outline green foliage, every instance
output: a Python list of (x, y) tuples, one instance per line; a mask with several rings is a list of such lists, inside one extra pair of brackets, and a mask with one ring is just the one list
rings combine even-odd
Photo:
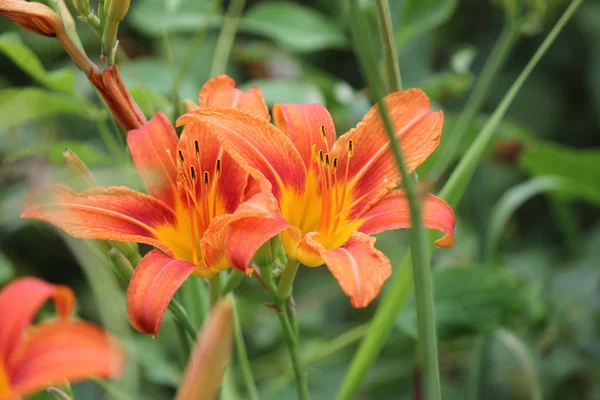
[(312, 9), (296, 3), (279, 1), (261, 3), (249, 9), (244, 15), (240, 23), (240, 29), (246, 32), (264, 35), (283, 47), (298, 52), (316, 51), (331, 48), (343, 48), (347, 46), (347, 40), (342, 29), (337, 25), (331, 24), (325, 16)]
[(19, 34), (12, 32), (7, 32), (0, 35), (0, 51), (6, 55), (21, 69), (38, 82), (50, 89), (54, 89), (68, 93), (73, 93), (74, 87), (74, 72), (72, 68), (67, 68), (52, 72), (46, 71), (38, 58), (33, 51), (28, 48), (21, 40)]
[(9, 88), (0, 90), (0, 119), (2, 122), (0, 129), (0, 133), (7, 131), (22, 123), (28, 122), (61, 115), (72, 115), (87, 118), (92, 118), (94, 110), (72, 97), (63, 94), (50, 92), (36, 88)]

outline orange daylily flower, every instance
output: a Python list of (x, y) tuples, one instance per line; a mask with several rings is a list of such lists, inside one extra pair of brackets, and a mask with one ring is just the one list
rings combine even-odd
[[(92, 323), (72, 319), (71, 314), (75, 305), (74, 293), (69, 287), (51, 284), (36, 278), (27, 277), (14, 280), (0, 291), (0, 400), (19, 399), (53, 385), (60, 385), (66, 382), (76, 382), (93, 377), (113, 378), (120, 375), (124, 364), (123, 350), (103, 331)], [(53, 300), (59, 315), (57, 320), (39, 323), (29, 328), (37, 312), (49, 298)]]
[[(128, 132), (128, 144), (134, 161), (148, 189), (149, 195), (124, 187), (96, 187), (77, 193), (62, 185), (55, 184), (43, 187), (27, 195), (21, 217), (41, 219), (57, 225), (74, 237), (146, 243), (160, 249), (151, 251), (140, 261), (133, 274), (127, 293), (127, 310), (132, 325), (141, 332), (156, 335), (169, 302), (182, 283), (192, 274), (201, 277), (211, 277), (231, 265), (224, 250), (226, 246), (244, 247), (253, 252), (265, 241), (282, 230), (286, 222), (279, 218), (279, 224), (265, 221), (278, 217), (277, 203), (265, 181), (260, 184), (253, 180), (252, 189), (248, 189), (248, 175), (223, 149), (202, 124), (197, 124), (183, 133), (179, 140), (174, 129), (163, 114), (159, 114), (140, 128)], [(238, 107), (255, 118), (268, 120), (269, 116), (267, 107), (258, 88), (246, 92), (236, 89), (233, 80), (223, 77), (213, 79), (205, 84), (199, 95), (200, 109), (209, 109), (213, 107)], [(252, 226), (246, 232), (244, 242), (230, 242), (229, 233), (232, 226)]]
[[(289, 257), (311, 267), (326, 264), (356, 308), (367, 306), (378, 293), (391, 272), (390, 263), (386, 256), (374, 247), (375, 238), (368, 236), (385, 230), (410, 227), (410, 217), (407, 199), (403, 190), (392, 190), (402, 182), (387, 136), (376, 107), (372, 108), (357, 126), (336, 140), (335, 126), (327, 109), (317, 104), (276, 104), (273, 111), (276, 126), (244, 111), (219, 108), (194, 110), (179, 118), (177, 124), (192, 130), (199, 124), (210, 124), (212, 132), (236, 161), (256, 179), (266, 178), (271, 184), (287, 226), (282, 233), (282, 242)], [(443, 120), (442, 112), (432, 112), (428, 97), (419, 88), (389, 94), (385, 99), (409, 172), (413, 172), (439, 144)], [(424, 224), (429, 228), (443, 231), (446, 235), (435, 243), (442, 247), (452, 247), (455, 218), (450, 206), (440, 198), (428, 194), (424, 201)], [(246, 248), (226, 248), (233, 267), (244, 270), (252, 256), (244, 252)], [(238, 230), (234, 227), (228, 235), (242, 241), (246, 226)], [(282, 226), (277, 218), (267, 221)]]

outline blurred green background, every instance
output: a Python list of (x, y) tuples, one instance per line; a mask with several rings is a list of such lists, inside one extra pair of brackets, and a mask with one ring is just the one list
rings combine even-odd
[[(437, 251), (433, 259), (443, 399), (600, 399), (600, 69), (600, 1), (585, 1), (521, 90), (472, 180), (457, 214), (456, 246)], [(35, 36), (1, 18), (0, 22), (0, 285), (16, 275), (34, 275), (73, 286), (79, 297), (79, 315), (103, 324), (127, 343), (131, 362), (123, 391), (137, 385), (138, 399), (169, 399), (179, 382), (184, 364), (169, 314), (157, 340), (133, 333), (124, 314), (123, 286), (115, 278), (104, 257), (79, 240), (68, 238), (44, 222), (19, 220), (23, 194), (42, 183), (53, 181), (69, 182), (62, 166), (62, 151), (70, 147), (93, 169), (102, 185), (122, 184), (141, 189), (141, 182), (124, 149), (119, 130), (85, 76), (74, 67), (56, 40)], [(439, 189), (458, 159), (454, 158), (441, 176), (437, 164), (447, 148), (459, 145), (459, 158), (569, 2), (556, 0), (527, 0), (509, 28), (513, 0), (390, 0), (404, 87), (422, 87), (446, 116), (442, 145), (418, 172), (421, 181)], [(356, 124), (372, 104), (351, 45), (347, 2), (343, 0), (267, 1), (247, 0), (226, 70), (242, 87), (259, 86), (268, 102), (323, 103), (330, 109), (340, 135)], [(210, 77), (218, 35), (229, 1), (185, 0), (134, 0), (120, 30), (118, 63), (130, 90), (148, 117), (160, 109), (175, 119), (180, 98), (197, 100), (198, 89)], [(304, 358), (307, 362), (312, 399), (332, 399), (378, 302), (363, 310), (353, 309), (326, 268), (300, 270), (295, 289)], [(263, 399), (295, 399), (293, 377), (275, 313), (264, 305), (268, 298), (256, 282), (245, 279), (236, 294), (253, 371)], [(357, 399), (422, 399), (416, 388), (421, 377), (415, 366), (416, 325), (413, 299), (397, 318), (387, 345), (370, 372)], [(514, 39), (499, 71), (494, 75), (481, 107), (462, 140), (452, 136), (453, 128), (502, 29), (513, 29)], [(398, 267), (406, 250), (406, 232), (396, 231), (379, 235), (378, 245)], [(94, 32), (80, 20), (77, 29), (88, 55), (99, 64), (100, 44)], [(77, 384), (81, 400), (103, 396), (98, 383)], [(362, 3), (376, 25), (375, 8), (366, 0)], [(233, 398), (245, 398), (243, 385), (239, 382)]]

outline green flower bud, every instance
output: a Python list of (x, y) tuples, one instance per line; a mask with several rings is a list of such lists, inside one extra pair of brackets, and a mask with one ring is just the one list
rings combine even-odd
[(130, 261), (116, 248), (109, 249), (108, 255), (110, 262), (118, 276), (119, 276), (128, 282), (130, 280), (134, 269)]
[(91, 11), (90, 7), (89, 0), (72, 0), (72, 2), (75, 8), (81, 15), (86, 16), (90, 15)]
[(105, 0), (104, 7), (105, 16), (107, 21), (119, 22), (123, 20), (128, 11), (130, 4), (130, 0)]
[(64, 164), (68, 173), (74, 178), (82, 181), (83, 185), (87, 188), (98, 186), (98, 183), (95, 178), (93, 174), (84, 162), (72, 151), (70, 149), (66, 149), (63, 153), (63, 158)]

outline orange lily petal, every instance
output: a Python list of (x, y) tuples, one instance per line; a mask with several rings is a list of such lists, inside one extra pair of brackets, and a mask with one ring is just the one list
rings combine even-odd
[(60, 316), (67, 317), (71, 314), (75, 305), (75, 299), (73, 291), (67, 286), (51, 284), (37, 278), (25, 277), (16, 280), (10, 283), (0, 291), (0, 333), (0, 363), (15, 349), (22, 338), (26, 330), (31, 324), (38, 311), (48, 299), (52, 299)]
[(265, 177), (273, 186), (273, 194), (279, 199), (286, 188), (298, 193), (302, 193), (306, 183), (306, 169), (300, 155), (289, 138), (265, 119), (248, 113), (238, 109), (224, 108), (197, 109), (177, 119), (177, 125), (203, 121), (210, 124), (211, 129), (228, 153), (246, 170), (255, 178)]
[(122, 349), (108, 337), (106, 333), (91, 323), (83, 322), (57, 321), (59, 322), (45, 323), (37, 325), (9, 362), (10, 379), (13, 391), (25, 397), (49, 386), (63, 384), (66, 380), (72, 383), (93, 377), (113, 378), (121, 374), (124, 362), (124, 355)]
[(174, 259), (156, 250), (152, 250), (143, 257), (134, 271), (127, 292), (127, 311), (131, 325), (139, 331), (157, 336), (165, 312), (173, 296), (178, 289), (197, 267), (188, 261)]
[(146, 123), (140, 128), (129, 131), (127, 138), (128, 145), (134, 162), (140, 173), (148, 190), (149, 194), (161, 200), (175, 210), (175, 202), (177, 194), (177, 173), (175, 161), (175, 156), (178, 140), (177, 134), (168, 119), (162, 112), (158, 112), (156, 116)]
[[(363, 212), (401, 182), (401, 179), (386, 131), (376, 106), (370, 110), (356, 127), (338, 139), (331, 156), (338, 157), (338, 181), (345, 181), (345, 165), (348, 160), (348, 180), (355, 202), (349, 215), (353, 217)], [(421, 89), (410, 89), (389, 94), (384, 100), (402, 150), (405, 164), (409, 173), (413, 171), (432, 153), (439, 143), (443, 124), (443, 115), (441, 111), (433, 112), (430, 108), (430, 101)], [(349, 154), (350, 142), (352, 141), (352, 150)]]
[(201, 108), (214, 107), (229, 107), (242, 109), (250, 113), (268, 120), (270, 119), (268, 108), (262, 96), (261, 88), (253, 87), (246, 92), (239, 89), (235, 88), (235, 81), (227, 75), (221, 75), (207, 81), (202, 88), (199, 95), (199, 103)]
[(201, 400), (212, 400), (216, 398), (224, 375), (226, 364), (230, 357), (232, 349), (233, 327), (233, 312), (231, 304), (226, 301), (222, 301), (212, 310), (197, 339), (196, 346), (186, 368), (184, 377), (175, 397), (176, 400), (186, 400), (190, 399)]
[(335, 128), (330, 114), (326, 108), (319, 104), (283, 104), (275, 103), (273, 110), (273, 115), (275, 123), (290, 139), (294, 144), (304, 161), (306, 167), (309, 172), (317, 167), (313, 157), (313, 145), (315, 145), (316, 151), (322, 151), (327, 154), (332, 148), (336, 138)]
[(378, 294), (385, 281), (391, 274), (391, 264), (387, 257), (373, 246), (376, 239), (362, 233), (354, 231), (344, 247), (323, 251), (321, 255), (327, 266), (339, 283), (345, 293), (349, 296), (354, 307), (366, 307)]
[(170, 254), (171, 250), (158, 239), (155, 232), (156, 227), (176, 224), (176, 217), (173, 211), (161, 201), (155, 198), (125, 187), (112, 187), (108, 188), (100, 187), (89, 189), (79, 193), (73, 191), (64, 185), (50, 184), (36, 190), (26, 196), (21, 217), (26, 218), (35, 218), (49, 222), (61, 228), (74, 237), (83, 238), (146, 243), (157, 247)]
[[(203, 205), (205, 201), (204, 197), (209, 196), (206, 200), (209, 208), (215, 208), (209, 212), (213, 216), (233, 212), (242, 200), (247, 182), (248, 175), (223, 149), (219, 142), (210, 131), (210, 127), (202, 123), (195, 123), (186, 126), (181, 136), (178, 147), (178, 156), (183, 162), (185, 174), (184, 178), (189, 182), (189, 187), (194, 187), (198, 203)], [(194, 168), (197, 184), (192, 181), (191, 168)], [(185, 189), (180, 186), (182, 198), (186, 196)], [(207, 186), (203, 184), (204, 178), (209, 184), (209, 191), (205, 190)]]
[(261, 191), (243, 203), (232, 213), (215, 218), (205, 233), (201, 241), (202, 252), (205, 263), (209, 266), (219, 264), (225, 256), (231, 266), (241, 271), (245, 271), (255, 253), (263, 244), (289, 226), (279, 212), (279, 208), (276, 200), (270, 192), (270, 185), (263, 180), (261, 185)]
[[(364, 214), (361, 218), (365, 221), (358, 230), (368, 235), (381, 232), (385, 230), (394, 229), (407, 228), (411, 226), (410, 209), (406, 195), (403, 190), (395, 190), (390, 192)], [(429, 193), (425, 198), (422, 210), (423, 223), (426, 228), (433, 229), (443, 232), (446, 235), (434, 242), (437, 246), (449, 248), (453, 246), (454, 242), (454, 230), (456, 221), (452, 207), (442, 199)]]

